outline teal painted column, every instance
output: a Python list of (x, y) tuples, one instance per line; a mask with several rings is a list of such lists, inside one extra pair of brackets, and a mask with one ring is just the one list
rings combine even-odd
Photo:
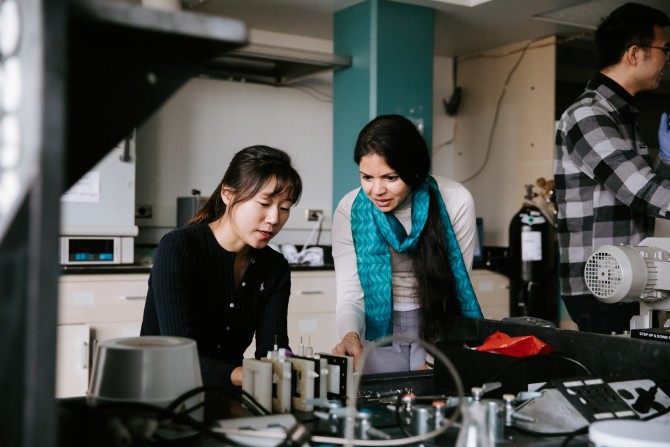
[(350, 54), (352, 58), (352, 67), (334, 72), (333, 100), (334, 132), (333, 177), (333, 209), (347, 192), (360, 185), (358, 169), (353, 160), (353, 149), (359, 132), (365, 124), (378, 115), (387, 114), (400, 114), (412, 120), (422, 132), (429, 148), (432, 148), (432, 130), (434, 10), (385, 0), (368, 0), (337, 12), (334, 19), (334, 52), (340, 54)]

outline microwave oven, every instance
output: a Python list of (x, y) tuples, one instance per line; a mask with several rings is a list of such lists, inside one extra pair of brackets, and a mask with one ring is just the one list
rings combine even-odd
[(60, 261), (62, 265), (103, 265), (132, 264), (134, 261), (134, 238), (121, 236), (64, 236), (60, 238), (61, 244), (61, 257)]

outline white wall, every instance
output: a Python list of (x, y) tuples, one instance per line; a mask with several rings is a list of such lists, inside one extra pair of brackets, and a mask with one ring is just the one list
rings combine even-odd
[[(456, 137), (450, 145), (434, 148), (433, 173), (449, 176), (464, 183), (474, 196), (478, 216), (484, 219), (486, 245), (508, 246), (508, 226), (522, 204), (526, 184), (534, 184), (538, 177), (553, 178), (554, 107), (555, 99), (555, 39), (551, 37), (533, 43), (525, 53), (519, 52), (530, 42), (524, 42), (475, 55), (460, 58), (457, 71), (458, 85), (464, 90), (461, 106), (455, 119), (444, 119), (442, 124), (435, 122), (435, 127), (450, 128)], [(487, 159), (487, 150), (496, 112), (496, 105), (505, 90), (493, 135), (491, 149)], [(522, 54), (523, 58), (505, 87), (506, 80)], [(480, 174), (468, 181), (481, 167), (485, 166)]]
[[(136, 204), (141, 205), (152, 205), (153, 215), (152, 219), (137, 219), (136, 223), (141, 228), (137, 243), (157, 243), (161, 235), (175, 226), (177, 197), (190, 195), (191, 189), (197, 189), (208, 196), (219, 183), (232, 156), (240, 149), (255, 144), (263, 144), (280, 148), (290, 154), (303, 180), (303, 195), (285, 228), (274, 242), (303, 244), (314, 224), (305, 220), (306, 208), (325, 210), (326, 216), (320, 243), (330, 243), (330, 223), (332, 184), (332, 72), (311, 77), (287, 87), (280, 87), (221, 80), (193, 79), (138, 130), (137, 145), (137, 181)], [(332, 42), (256, 31), (251, 34), (252, 42), (318, 51), (332, 52)]]
[[(330, 244), (330, 233), (332, 182), (332, 72), (305, 79), (293, 87), (278, 87), (217, 80), (193, 79), (138, 130), (137, 152), (138, 156), (136, 203), (152, 205), (154, 218), (135, 221), (140, 228), (139, 243), (154, 243), (175, 225), (176, 197), (189, 195), (193, 187), (208, 196), (219, 182), (233, 154), (241, 148), (254, 144), (265, 144), (285, 149), (293, 158), (304, 181), (303, 197), (275, 243), (303, 244), (314, 225), (305, 220), (305, 209), (324, 209), (326, 216), (319, 243)], [(508, 224), (521, 206), (526, 184), (535, 182), (538, 177), (552, 178), (554, 125), (555, 57), (554, 37), (533, 43), (510, 78), (501, 106), (488, 161), (480, 175), (464, 183), (474, 196), (478, 216), (484, 217), (486, 245), (508, 246)], [(446, 114), (442, 101), (452, 96), (452, 58), (436, 57), (434, 72), (433, 172), (460, 181), (467, 180), (483, 164), (497, 104), (507, 78), (528, 41), (460, 59), (458, 69), (458, 84), (464, 91), (461, 107), (454, 118)], [(332, 52), (332, 42), (252, 30), (252, 42), (318, 51)]]
[(433, 125), (432, 172), (434, 173), (452, 178), (456, 177), (455, 173), (454, 154), (452, 142), (456, 128), (457, 119), (447, 114), (442, 100), (449, 100), (454, 92), (453, 71), (453, 58), (441, 57), (439, 56), (434, 58), (433, 89), (434, 93), (433, 98)]

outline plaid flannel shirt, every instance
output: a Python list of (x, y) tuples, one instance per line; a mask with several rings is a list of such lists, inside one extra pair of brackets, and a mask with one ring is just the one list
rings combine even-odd
[(652, 163), (647, 146), (641, 141), (636, 124), (637, 109), (632, 105), (633, 97), (615, 82), (599, 73), (589, 84), (578, 100), (564, 112), (558, 125), (555, 146), (554, 171), (558, 212), (558, 241), (560, 253), (559, 273), (562, 296), (590, 294), (583, 278), (585, 264), (591, 254), (602, 245), (635, 245), (653, 233), (653, 217), (669, 218), (670, 194), (670, 167), (658, 162)]

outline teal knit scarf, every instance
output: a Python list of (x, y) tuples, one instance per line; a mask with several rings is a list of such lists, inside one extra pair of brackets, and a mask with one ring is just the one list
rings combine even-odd
[(454, 275), (456, 292), (462, 315), (471, 318), (484, 318), (473, 290), (467, 270), (443, 200), (436, 181), (430, 175), (426, 181), (412, 191), (412, 226), (409, 236), (399, 221), (391, 212), (385, 213), (379, 210), (361, 189), (354, 201), (351, 212), (351, 225), (357, 261), (358, 273), (364, 294), (365, 308), (365, 339), (374, 340), (393, 334), (393, 303), (391, 278), (392, 272), (389, 245), (398, 252), (411, 253), (415, 251), (422, 231), (427, 220), (430, 199), (429, 188), (433, 190), (439, 201), (440, 215), (447, 247), (448, 259)]

